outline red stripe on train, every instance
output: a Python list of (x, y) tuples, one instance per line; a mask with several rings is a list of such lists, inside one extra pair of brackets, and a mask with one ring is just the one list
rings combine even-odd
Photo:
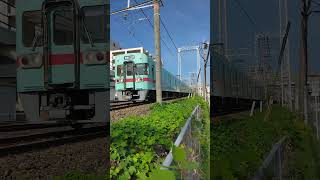
[[(71, 64), (75, 64), (75, 55), (73, 54), (54, 54), (50, 55), (50, 65), (58, 65)], [(82, 52), (81, 54), (80, 52), (80, 64), (83, 64)]]
[[(48, 64), (53, 65), (58, 65), (71, 64), (75, 64), (75, 55), (73, 54), (51, 54), (50, 57), (51, 62)], [(22, 58), (20, 57), (18, 58), (17, 59), (16, 63), (19, 67), (21, 64), (21, 60)], [(80, 64), (83, 64), (83, 57), (81, 52), (80, 55)]]

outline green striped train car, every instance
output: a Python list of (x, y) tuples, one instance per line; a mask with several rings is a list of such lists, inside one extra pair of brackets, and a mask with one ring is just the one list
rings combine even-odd
[[(135, 53), (130, 53), (118, 55), (115, 58), (115, 82), (116, 98), (120, 101), (151, 101), (155, 99), (156, 94), (155, 90), (156, 76), (155, 72), (156, 68), (156, 64), (152, 57), (148, 53), (140, 52)], [(186, 84), (181, 81), (175, 76), (163, 68), (162, 69), (162, 76), (161, 80), (162, 92), (163, 98), (168, 98), (179, 97), (187, 95), (192, 91)]]
[(84, 121), (95, 122), (108, 121), (106, 112), (108, 100), (109, 82), (109, 66), (108, 61), (109, 37), (108, 33), (109, 25), (109, 0), (17, 0), (16, 5), (16, 41), (17, 63), (17, 90), (21, 99), (27, 121), (38, 122), (44, 122), (58, 120), (64, 122), (77, 122)]

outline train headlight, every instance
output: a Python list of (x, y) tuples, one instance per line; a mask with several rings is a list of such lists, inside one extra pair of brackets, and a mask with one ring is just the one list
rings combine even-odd
[(123, 79), (118, 79), (117, 81), (118, 83), (122, 83), (123, 81)]
[(42, 54), (38, 53), (36, 53), (34, 54), (24, 55), (19, 58), (20, 60), (20, 61), (22, 68), (36, 68), (41, 66), (42, 64)]
[(21, 63), (24, 67), (25, 66), (29, 64), (29, 60), (27, 56), (25, 56), (21, 58)]
[(138, 78), (137, 77), (136, 82), (143, 82), (143, 78)]
[(84, 64), (102, 64), (106, 63), (106, 55), (103, 53), (99, 51), (89, 51), (91, 52), (87, 52), (84, 56)]
[(38, 66), (40, 66), (42, 63), (42, 55), (40, 54), (35, 54), (33, 60), (33, 65)]
[(99, 52), (96, 54), (96, 58), (99, 62), (100, 61), (104, 60), (105, 57), (103, 53)]
[(87, 59), (88, 63), (93, 62), (95, 59), (94, 53), (88, 53), (86, 56), (86, 61)]

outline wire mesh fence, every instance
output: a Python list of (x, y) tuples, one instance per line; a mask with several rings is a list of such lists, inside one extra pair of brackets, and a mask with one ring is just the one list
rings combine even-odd
[[(201, 110), (200, 106), (197, 106), (193, 111), (191, 115), (187, 120), (176, 140), (173, 144), (178, 147), (183, 147), (186, 151), (187, 162), (200, 162), (201, 154), (201, 148), (198, 135), (199, 133), (199, 129), (202, 125), (201, 120)], [(201, 179), (201, 173), (199, 168), (189, 169), (184, 169), (183, 167), (179, 168), (180, 165), (179, 162), (174, 161), (173, 155), (171, 150), (162, 165), (163, 166), (165, 166), (161, 169), (170, 169), (171, 166), (178, 167), (176, 173), (178, 179), (195, 180)], [(166, 167), (170, 167), (168, 168), (164, 168)]]
[(285, 173), (283, 172), (286, 153), (287, 141), (287, 137), (283, 137), (273, 146), (270, 152), (265, 159), (253, 178), (253, 180), (262, 180), (269, 179), (278, 180), (282, 180), (284, 176)]

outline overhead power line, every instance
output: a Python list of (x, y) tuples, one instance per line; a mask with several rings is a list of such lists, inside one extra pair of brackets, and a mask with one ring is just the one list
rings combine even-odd
[[(139, 9), (139, 10), (144, 16), (148, 21), (149, 25), (153, 28), (151, 29), (154, 29), (154, 26), (150, 20), (150, 19), (144, 11), (143, 9)], [(163, 39), (160, 37), (161, 40), (164, 44), (168, 50), (171, 54), (172, 55), (173, 55), (172, 51), (170, 49)], [(138, 4), (139, 3), (135, 0), (133, 1)], [(160, 20), (162, 24), (161, 17), (160, 19)], [(172, 39), (171, 36), (170, 39)]]
[(253, 26), (254, 26), (256, 30), (258, 29), (257, 26), (256, 22), (254, 20), (249, 14), (246, 10), (242, 5), (240, 1), (238, 0), (234, 0), (240, 8), (241, 10), (248, 19)]
[(160, 17), (160, 21), (163, 26), (165, 29), (170, 39), (177, 51), (178, 51), (178, 49), (171, 36), (165, 25), (162, 20), (163, 18)]

